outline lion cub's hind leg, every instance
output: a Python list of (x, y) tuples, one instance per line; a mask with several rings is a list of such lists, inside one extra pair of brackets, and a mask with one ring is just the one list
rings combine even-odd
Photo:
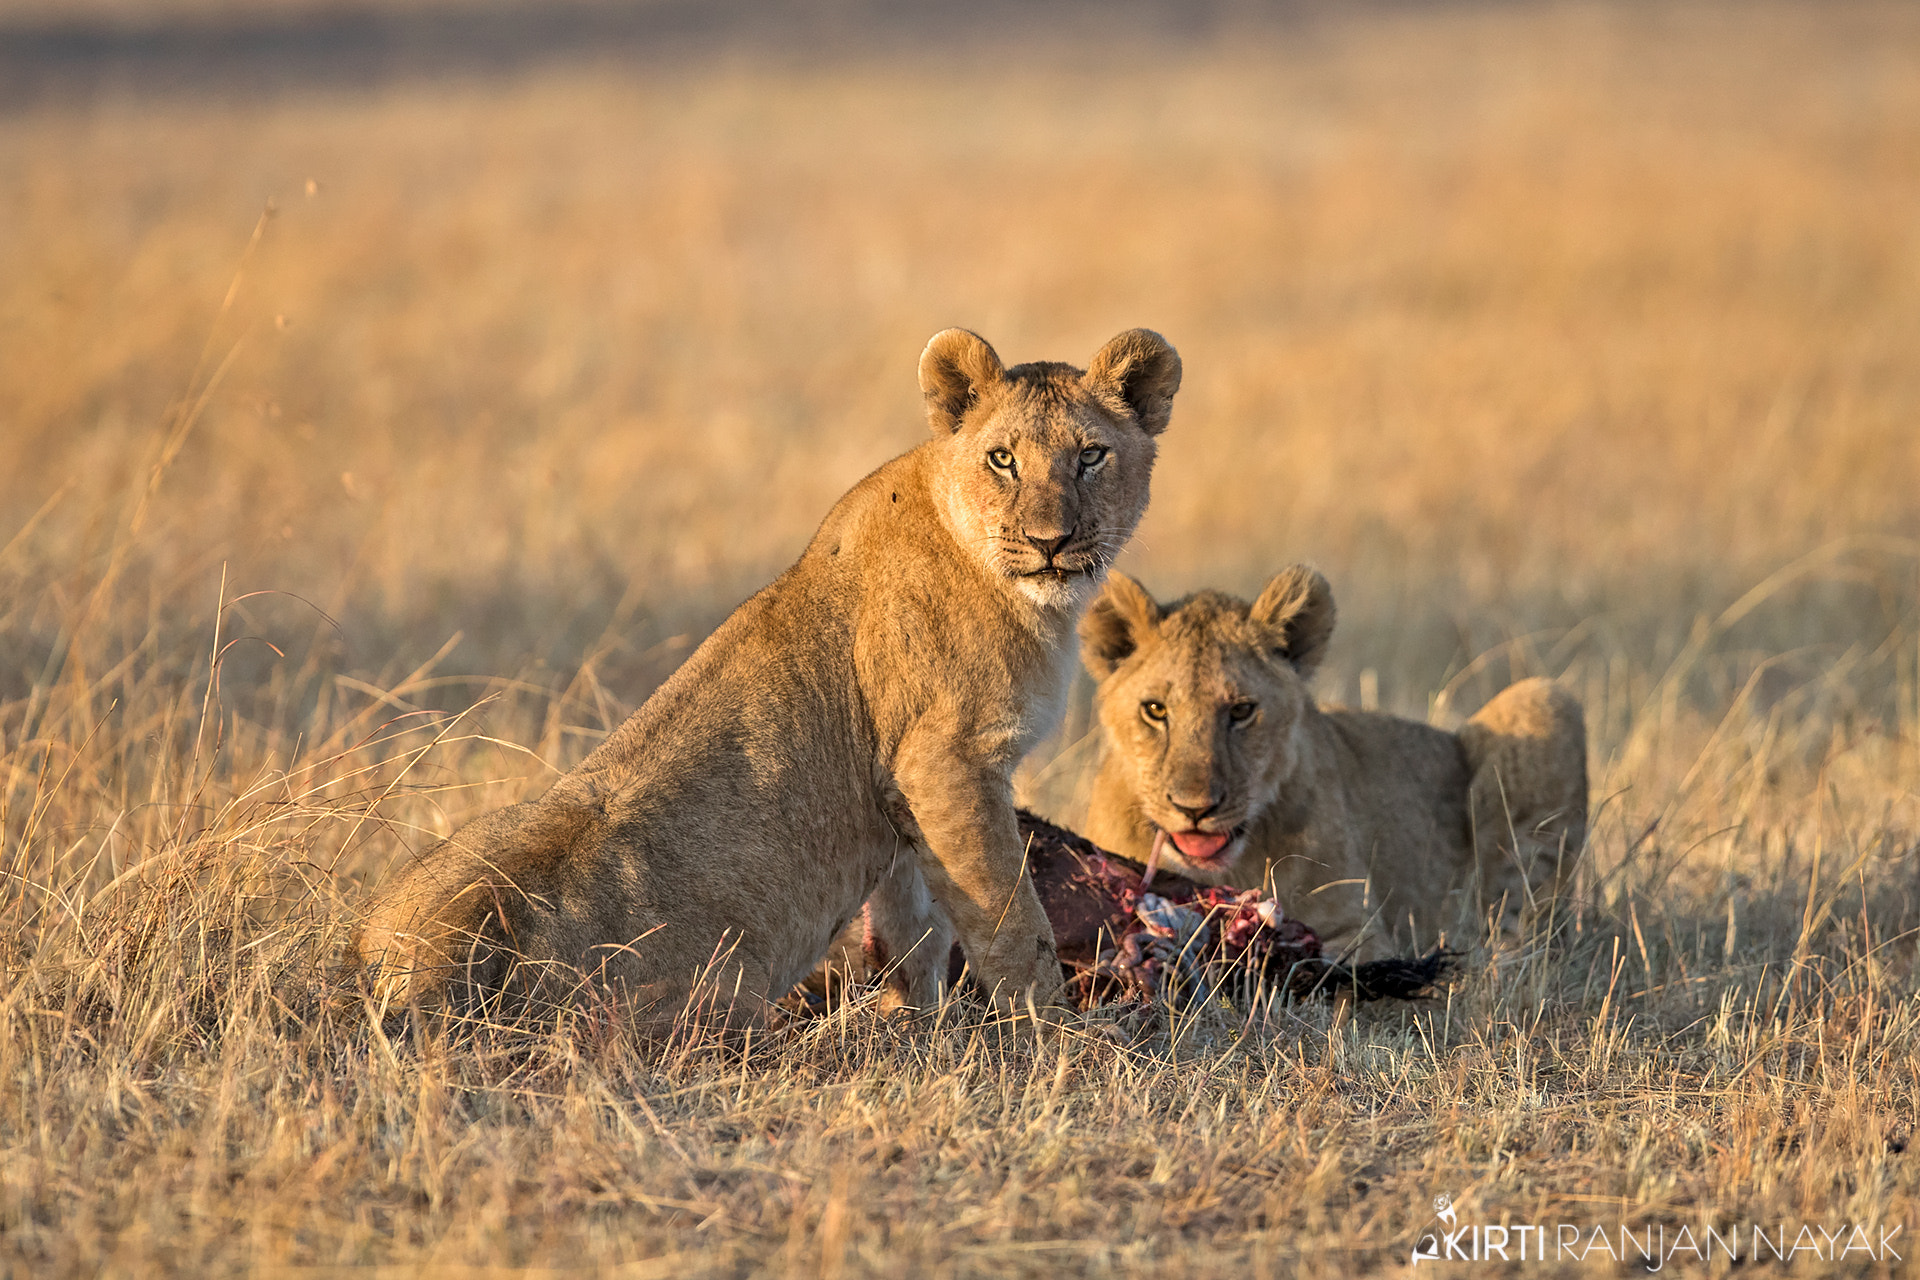
[(954, 937), (952, 927), (930, 892), (912, 849), (901, 849), (892, 868), (869, 898), (865, 910), (865, 959), (872, 970), (884, 975), (885, 987), (881, 997), (881, 1009), (889, 1013), (932, 1009), (939, 1001)]
[(1585, 725), (1581, 704), (1573, 694), (1548, 679), (1532, 678), (1512, 685), (1486, 704), (1459, 731), (1470, 774), (1470, 807), (1476, 862), (1484, 902), (1500, 908), (1500, 927), (1503, 935), (1517, 933), (1525, 917), (1536, 915), (1567, 885), (1585, 843), (1588, 808)]

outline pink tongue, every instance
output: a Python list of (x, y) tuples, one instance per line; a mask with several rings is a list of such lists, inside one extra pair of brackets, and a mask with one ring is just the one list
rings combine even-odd
[(1216, 855), (1230, 841), (1226, 833), (1211, 833), (1199, 831), (1173, 832), (1171, 838), (1183, 856), (1191, 859), (1204, 860)]

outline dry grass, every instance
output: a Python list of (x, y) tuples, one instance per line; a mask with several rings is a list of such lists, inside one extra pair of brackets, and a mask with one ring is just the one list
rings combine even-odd
[[(1672, 6), (1424, 11), (1308, 21), (1160, 50), (844, 56), (828, 65), (721, 57), (674, 69), (607, 64), (494, 80), (305, 88), (265, 99), (204, 91), (21, 107), (0, 118), (0, 732), (0, 1269), (222, 1272), (384, 1264), (416, 1274), (518, 1266), (645, 1275), (1359, 1271), (1403, 1261), (1440, 1190), (1482, 1222), (1920, 1224), (1910, 1124), (1920, 1101), (1915, 955), (1920, 705), (1920, 18), (1912, 8)], [(1325, 692), (1451, 720), (1517, 673), (1560, 674), (1589, 700), (1598, 820), (1578, 907), (1551, 941), (1475, 969), (1435, 1007), (1292, 1012), (1251, 1028), (1220, 1009), (1151, 1044), (1003, 1045), (964, 1007), (908, 1037), (857, 1009), (741, 1055), (695, 1044), (642, 1054), (590, 1010), (555, 1036), (397, 1048), (326, 992), (326, 956), (367, 885), (408, 848), (551, 777), (636, 705), (700, 632), (796, 553), (833, 496), (920, 431), (911, 369), (921, 341), (951, 322), (980, 328), (1010, 357), (1083, 356), (1121, 326), (1151, 323), (1180, 345), (1189, 368), (1152, 511), (1126, 566), (1168, 594), (1207, 582), (1247, 589), (1294, 557), (1328, 569), (1344, 609)], [(1071, 818), (1089, 763), (1084, 700), (1027, 776), (1029, 794)]]

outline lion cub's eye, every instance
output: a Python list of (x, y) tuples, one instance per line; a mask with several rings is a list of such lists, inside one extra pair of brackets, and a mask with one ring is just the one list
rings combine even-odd
[(1082, 470), (1089, 470), (1097, 466), (1105, 459), (1109, 452), (1107, 448), (1100, 446), (1089, 446), (1081, 451), (1079, 457)]
[(988, 458), (991, 465), (996, 469), (1004, 471), (1011, 471), (1015, 460), (1013, 453), (1005, 448), (997, 448), (989, 451)]
[(1165, 704), (1157, 700), (1146, 700), (1141, 705), (1142, 714), (1150, 721), (1158, 723), (1165, 723), (1168, 713)]
[(1250, 701), (1241, 701), (1231, 705), (1229, 709), (1229, 717), (1231, 722), (1235, 724), (1243, 724), (1251, 719), (1257, 710), (1257, 703)]

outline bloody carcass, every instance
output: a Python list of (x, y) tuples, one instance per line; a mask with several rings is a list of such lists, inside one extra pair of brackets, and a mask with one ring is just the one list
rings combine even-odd
[(1287, 917), (1277, 902), (1257, 890), (1204, 885), (1164, 871), (1140, 866), (1101, 849), (1076, 834), (1023, 810), (1018, 814), (1030, 871), (1055, 935), (1056, 946), (1074, 997), (1082, 1007), (1113, 1001), (1164, 1001), (1178, 1006), (1215, 995), (1280, 990), (1295, 998), (1350, 992), (1357, 999), (1410, 998), (1429, 992), (1447, 973), (1451, 956), (1439, 949), (1424, 956), (1348, 965), (1322, 954), (1321, 940), (1303, 922)]
[[(1350, 965), (1323, 954), (1320, 939), (1303, 922), (1287, 917), (1278, 903), (1257, 890), (1210, 886), (1131, 862), (1023, 809), (1017, 816), (1031, 876), (1052, 929), (1071, 997), (1082, 1009), (1109, 1003), (1163, 1004), (1183, 1008), (1218, 995), (1237, 999), (1283, 993), (1295, 1000), (1349, 993), (1355, 999), (1412, 998), (1426, 994), (1448, 974), (1453, 956), (1440, 949), (1421, 956)], [(889, 962), (885, 944), (868, 933), (857, 945), (851, 940), (787, 1004), (796, 1011), (823, 1009), (835, 981), (876, 976)], [(965, 981), (965, 958), (956, 944), (948, 961), (951, 982)]]

